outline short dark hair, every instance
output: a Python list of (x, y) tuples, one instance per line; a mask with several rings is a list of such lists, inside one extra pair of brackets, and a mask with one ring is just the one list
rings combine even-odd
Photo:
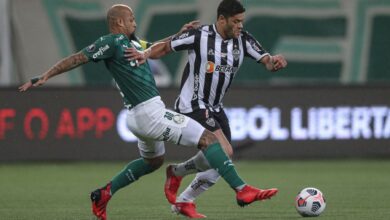
[(239, 0), (224, 0), (219, 4), (217, 12), (217, 18), (221, 15), (222, 15), (226, 18), (228, 18), (244, 12), (245, 12), (245, 9), (242, 4)]

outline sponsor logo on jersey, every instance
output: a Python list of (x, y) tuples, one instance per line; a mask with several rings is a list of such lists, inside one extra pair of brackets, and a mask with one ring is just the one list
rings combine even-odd
[(215, 55), (214, 50), (210, 48), (208, 52), (208, 55), (213, 56)]
[(171, 130), (168, 126), (168, 129), (167, 127), (163, 134), (163, 141), (165, 141), (169, 140), (169, 137)]
[(257, 42), (253, 40), (251, 40), (250, 43), (252, 48), (256, 51), (260, 53), (261, 51), (259, 47), (258, 46), (258, 42)]
[(189, 32), (186, 32), (182, 34), (176, 39), (180, 40), (188, 37), (189, 36)]
[(193, 95), (192, 100), (194, 100), (198, 99), (197, 92), (198, 94), (199, 86), (199, 73), (195, 73), (194, 82), (194, 91)]
[(95, 51), (96, 47), (95, 44), (92, 44), (86, 48), (87, 53), (88, 52), (92, 52)]
[(217, 65), (215, 69), (215, 71), (217, 71), (227, 73), (234, 73), (236, 70), (237, 69), (229, 65)]
[(213, 62), (209, 61), (206, 63), (206, 73), (213, 73), (215, 68), (215, 64)]
[(215, 72), (232, 73), (236, 72), (237, 68), (229, 65), (215, 65), (213, 62), (209, 61), (206, 64), (206, 73), (211, 73), (211, 74)]
[(212, 127), (215, 127), (215, 120), (213, 118), (209, 118), (206, 120), (206, 124), (207, 124)]
[(99, 56), (103, 55), (105, 51), (106, 51), (110, 48), (109, 45), (106, 44), (105, 46), (99, 48), (99, 50), (95, 53), (93, 54), (92, 58), (95, 59)]
[(194, 81), (194, 92), (198, 92), (199, 88), (199, 74), (195, 74)]

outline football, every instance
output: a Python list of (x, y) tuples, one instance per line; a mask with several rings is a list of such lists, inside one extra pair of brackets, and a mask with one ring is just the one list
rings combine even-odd
[(317, 189), (312, 187), (308, 187), (300, 191), (296, 197), (295, 202), (295, 206), (297, 211), (301, 216), (306, 217), (313, 217), (318, 216), (325, 210), (326, 204), (325, 198), (323, 194), (320, 190)]

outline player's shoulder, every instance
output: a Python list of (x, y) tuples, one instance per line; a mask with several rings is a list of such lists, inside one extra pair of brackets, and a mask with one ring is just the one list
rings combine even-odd
[(215, 36), (216, 34), (216, 29), (214, 25), (215, 24), (207, 24), (200, 26), (198, 29), (199, 32), (201, 33), (205, 33), (210, 37)]
[(252, 34), (246, 30), (242, 30), (241, 32), (241, 36), (245, 38), (254, 38)]
[(209, 28), (213, 26), (212, 25), (202, 24), (204, 25), (200, 25), (199, 27), (187, 30), (189, 31), (187, 32), (194, 33), (200, 33), (205, 31), (209, 31), (211, 29)]
[(115, 43), (120, 36), (121, 35), (110, 34), (106, 34), (108, 35), (104, 35), (98, 38), (97, 41), (98, 43), (111, 44)]

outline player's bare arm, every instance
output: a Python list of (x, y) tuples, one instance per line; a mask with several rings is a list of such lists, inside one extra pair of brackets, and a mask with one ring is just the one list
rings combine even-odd
[(133, 60), (137, 60), (139, 65), (143, 64), (148, 58), (155, 59), (161, 58), (163, 56), (171, 52), (170, 43), (170, 41), (174, 36), (179, 35), (183, 32), (188, 30), (193, 29), (199, 28), (200, 24), (200, 20), (195, 20), (190, 22), (183, 25), (179, 32), (172, 36), (165, 38), (154, 43), (152, 47), (154, 47), (153, 49), (153, 53), (151, 52), (152, 48), (150, 48), (142, 52), (143, 51), (137, 51), (136, 49), (132, 48), (126, 49), (125, 53), (125, 57), (130, 61)]
[(284, 68), (287, 66), (287, 62), (283, 55), (277, 54), (279, 55), (269, 56), (264, 56), (260, 61), (265, 67), (268, 70), (274, 72)]
[(63, 59), (50, 68), (50, 69), (40, 76), (36, 77), (33, 78), (21, 86), (20, 86), (18, 91), (23, 92), (27, 90), (32, 87), (35, 87), (43, 85), (47, 80), (55, 76), (73, 69), (79, 66), (88, 62), (88, 58), (81, 51), (79, 52), (71, 55)]
[(143, 51), (138, 51), (138, 50), (134, 48), (130, 48), (126, 49), (124, 57), (125, 56), (129, 61), (133, 60), (137, 60), (139, 64), (143, 64), (149, 58), (154, 59), (158, 59), (171, 52), (172, 52), (172, 50), (170, 46), (170, 41), (165, 41), (167, 42), (159, 42), (155, 44), (154, 44), (149, 48)]

